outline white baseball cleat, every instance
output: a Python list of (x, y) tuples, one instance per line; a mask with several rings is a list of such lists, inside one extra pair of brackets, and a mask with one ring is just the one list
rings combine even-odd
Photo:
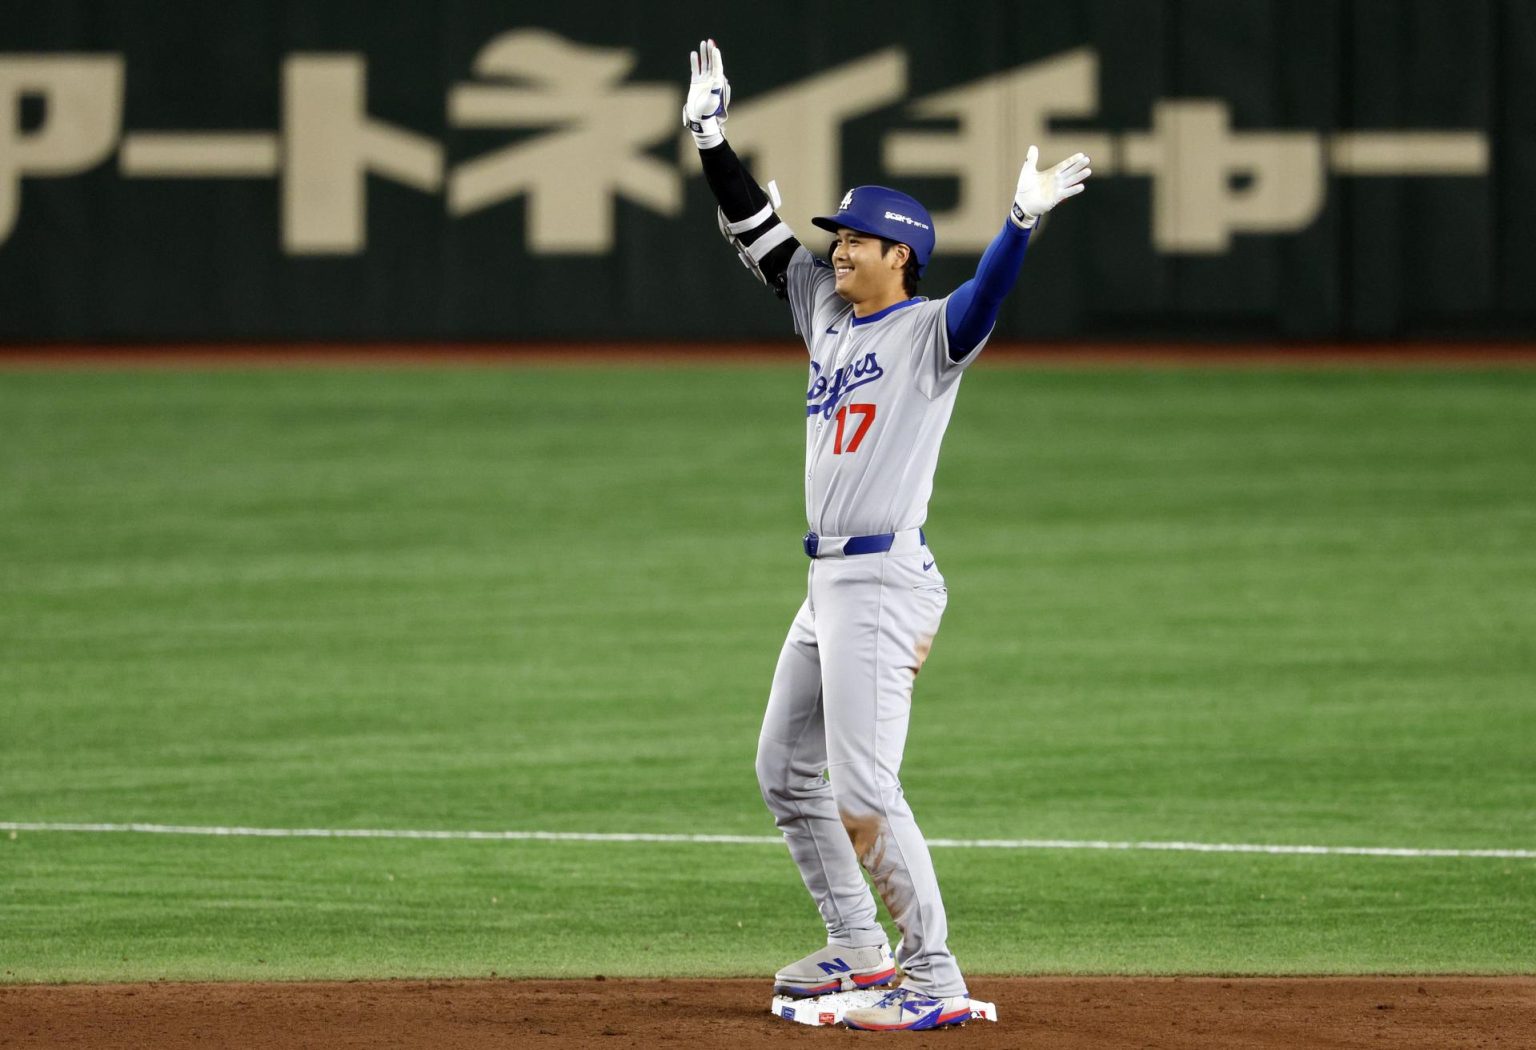
[(896, 969), (894, 958), (888, 945), (874, 947), (856, 948), (829, 945), (781, 969), (775, 976), (774, 993), (801, 999), (837, 992), (880, 987), (889, 984), (895, 977)]
[(888, 993), (871, 1007), (845, 1010), (842, 1021), (849, 1028), (874, 1031), (926, 1030), (953, 1025), (963, 1025), (972, 1018), (972, 1003), (968, 996), (936, 998), (906, 987), (900, 987)]

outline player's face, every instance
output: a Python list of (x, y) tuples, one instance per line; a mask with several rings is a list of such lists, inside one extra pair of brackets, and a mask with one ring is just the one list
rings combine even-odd
[(882, 255), (880, 238), (872, 235), (844, 228), (839, 231), (830, 253), (835, 279), (834, 289), (839, 296), (850, 303), (887, 299), (894, 293), (903, 299), (903, 271), (907, 249), (899, 246)]

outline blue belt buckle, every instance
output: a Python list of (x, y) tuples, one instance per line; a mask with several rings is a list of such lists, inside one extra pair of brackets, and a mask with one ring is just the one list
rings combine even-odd
[(803, 538), (803, 545), (806, 555), (810, 558), (816, 558), (819, 546), (819, 536), (813, 531), (808, 531)]

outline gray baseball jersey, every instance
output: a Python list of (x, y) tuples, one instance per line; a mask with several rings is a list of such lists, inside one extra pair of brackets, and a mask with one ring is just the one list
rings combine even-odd
[(788, 266), (787, 291), (797, 333), (804, 339), (811, 359), (807, 406), (805, 495), (808, 527), (824, 536), (870, 535), (916, 528), (924, 523), (941, 445), (963, 372), (985, 345), (985, 340), (959, 362), (950, 361), (946, 319), (947, 300), (910, 299), (871, 316), (855, 319), (851, 306), (836, 294), (832, 269), (803, 247), (796, 251)]

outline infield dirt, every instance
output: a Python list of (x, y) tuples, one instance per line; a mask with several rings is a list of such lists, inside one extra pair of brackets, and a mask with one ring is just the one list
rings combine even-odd
[(1000, 978), (978, 980), (972, 992), (997, 1003), (1001, 1022), (896, 1036), (804, 1027), (770, 1016), (767, 982), (633, 979), (429, 981), (0, 986), (0, 1047), (180, 1048), (184, 1047), (449, 1048), (456, 1050), (531, 1048), (730, 1047), (842, 1046), (854, 1042), (892, 1040), (905, 1047), (1044, 1048), (1221, 1048), (1506, 1048), (1531, 1047), (1536, 1036), (1536, 977), (1150, 978)]

